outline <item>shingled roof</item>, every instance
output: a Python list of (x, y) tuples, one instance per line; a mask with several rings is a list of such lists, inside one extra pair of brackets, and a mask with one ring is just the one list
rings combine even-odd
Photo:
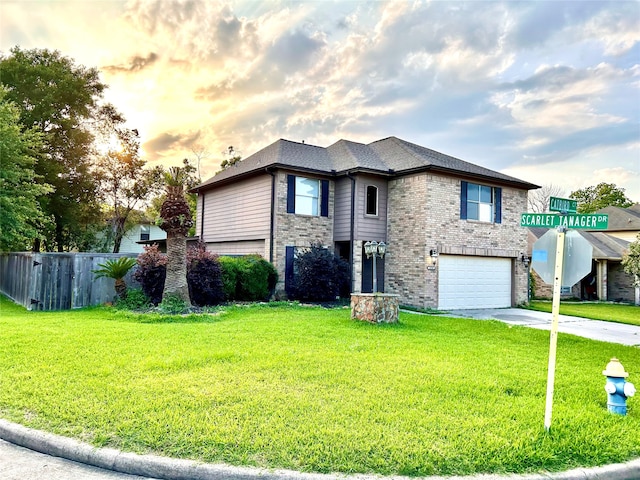
[(246, 176), (258, 174), (266, 169), (282, 168), (331, 176), (342, 176), (348, 173), (365, 172), (393, 177), (415, 172), (430, 170), (480, 178), (485, 180), (526, 189), (535, 189), (539, 186), (518, 179), (394, 137), (390, 137), (366, 144), (341, 139), (327, 148), (281, 139), (218, 173), (192, 190), (196, 192), (234, 181)]
[(609, 206), (598, 211), (597, 213), (607, 214), (609, 218), (607, 231), (636, 231), (640, 232), (640, 204), (636, 204), (628, 208), (624, 208), (613, 206)]

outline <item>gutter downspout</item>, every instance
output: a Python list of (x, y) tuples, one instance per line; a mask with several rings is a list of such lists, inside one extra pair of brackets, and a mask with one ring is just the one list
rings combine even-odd
[(350, 247), (349, 258), (351, 269), (351, 291), (354, 292), (355, 290), (355, 278), (354, 271), (355, 267), (354, 258), (354, 252), (355, 246), (354, 242), (355, 232), (355, 227), (354, 223), (355, 217), (355, 212), (356, 180), (351, 174), (352, 173), (347, 172), (347, 176), (351, 181), (351, 191), (350, 226)]
[(205, 197), (204, 193), (200, 194), (200, 195), (202, 199), (201, 208), (201, 222), (200, 227), (201, 225), (200, 234), (200, 242), (204, 242), (204, 225)]
[(273, 264), (274, 246), (274, 231), (275, 201), (276, 179), (276, 175), (266, 167), (265, 172), (272, 176), (271, 187), (270, 226), (270, 239), (269, 258), (269, 262)]

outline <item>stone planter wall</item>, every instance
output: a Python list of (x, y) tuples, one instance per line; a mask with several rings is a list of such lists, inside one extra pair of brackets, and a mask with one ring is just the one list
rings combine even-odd
[(399, 295), (394, 294), (370, 293), (355, 293), (351, 295), (351, 318), (376, 324), (383, 323), (398, 323)]

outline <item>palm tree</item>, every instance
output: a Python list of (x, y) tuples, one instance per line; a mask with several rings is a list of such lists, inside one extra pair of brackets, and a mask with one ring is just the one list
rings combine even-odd
[(190, 208), (185, 198), (184, 191), (184, 184), (186, 180), (186, 173), (182, 167), (172, 167), (165, 175), (166, 198), (161, 207), (160, 214), (160, 227), (167, 232), (167, 259), (165, 284), (163, 294), (163, 301), (168, 295), (176, 296), (185, 302), (185, 306), (191, 306), (187, 280), (186, 249), (186, 236), (193, 223)]
[(127, 287), (124, 278), (129, 271), (136, 263), (136, 259), (129, 257), (121, 257), (116, 260), (112, 259), (102, 264), (97, 265), (102, 268), (96, 270), (92, 270), (96, 279), (104, 277), (115, 279), (115, 289), (117, 294), (120, 299), (125, 299), (127, 295)]

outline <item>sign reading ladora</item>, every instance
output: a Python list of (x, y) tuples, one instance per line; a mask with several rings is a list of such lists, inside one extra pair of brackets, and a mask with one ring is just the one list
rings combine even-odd
[(521, 216), (521, 227), (534, 227), (553, 228), (561, 226), (572, 229), (606, 230), (608, 226), (608, 215), (604, 214), (572, 214), (568, 215), (546, 214), (524, 213)]

